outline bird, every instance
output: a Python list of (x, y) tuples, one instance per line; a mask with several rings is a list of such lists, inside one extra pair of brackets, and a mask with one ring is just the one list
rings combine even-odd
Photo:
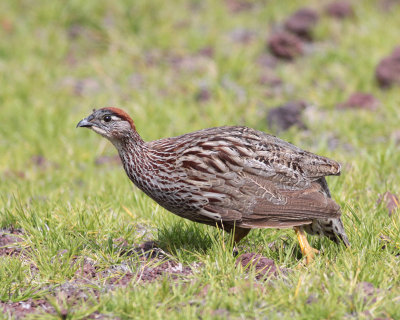
[(346, 247), (350, 246), (341, 218), (341, 208), (332, 198), (325, 176), (340, 175), (341, 165), (333, 160), (304, 150), (275, 136), (244, 126), (225, 126), (209, 128), (177, 136), (147, 142), (143, 140), (137, 131), (133, 120), (124, 110), (114, 107), (105, 107), (96, 110), (78, 123), (77, 127), (89, 128), (109, 140), (117, 150), (127, 176), (143, 192), (167, 210), (181, 217), (196, 222), (217, 227), (233, 234), (233, 238), (235, 245), (254, 228), (293, 228), (297, 236), (301, 250), (308, 264), (313, 261), (318, 251), (309, 244), (306, 234), (324, 236), (337, 243), (343, 243)]

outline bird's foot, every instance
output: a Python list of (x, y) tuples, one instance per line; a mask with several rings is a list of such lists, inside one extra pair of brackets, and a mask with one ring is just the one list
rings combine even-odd
[(316, 249), (310, 246), (310, 247), (303, 251), (302, 249), (302, 252), (305, 257), (305, 261), (306, 260), (305, 264), (308, 265), (315, 259), (315, 255), (318, 254), (319, 254), (319, 250)]
[(319, 250), (316, 249), (312, 247), (311, 246), (308, 242), (306, 235), (302, 227), (294, 227), (300, 246), (302, 253), (305, 258), (305, 264), (308, 265), (314, 260), (316, 254), (319, 254)]

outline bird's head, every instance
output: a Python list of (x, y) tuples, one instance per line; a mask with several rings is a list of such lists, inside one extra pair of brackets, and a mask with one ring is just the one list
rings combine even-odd
[(133, 121), (128, 114), (124, 111), (118, 108), (108, 107), (97, 110), (94, 110), (92, 114), (85, 118), (80, 121), (77, 125), (77, 127), (85, 127), (89, 128), (111, 141), (114, 145), (118, 145), (126, 138), (131, 137), (133, 133), (136, 133), (135, 127)]

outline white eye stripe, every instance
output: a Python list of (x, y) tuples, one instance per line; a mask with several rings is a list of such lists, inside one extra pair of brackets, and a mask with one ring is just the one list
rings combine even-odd
[(120, 120), (120, 118), (116, 116), (111, 116), (111, 119), (114, 120)]

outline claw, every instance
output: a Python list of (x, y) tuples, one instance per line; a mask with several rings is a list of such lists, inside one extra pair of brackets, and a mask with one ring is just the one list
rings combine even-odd
[(300, 246), (303, 256), (305, 256), (306, 260), (306, 265), (309, 265), (314, 259), (316, 254), (320, 254), (318, 250), (314, 248), (312, 248), (308, 242), (306, 235), (302, 227), (294, 227)]

